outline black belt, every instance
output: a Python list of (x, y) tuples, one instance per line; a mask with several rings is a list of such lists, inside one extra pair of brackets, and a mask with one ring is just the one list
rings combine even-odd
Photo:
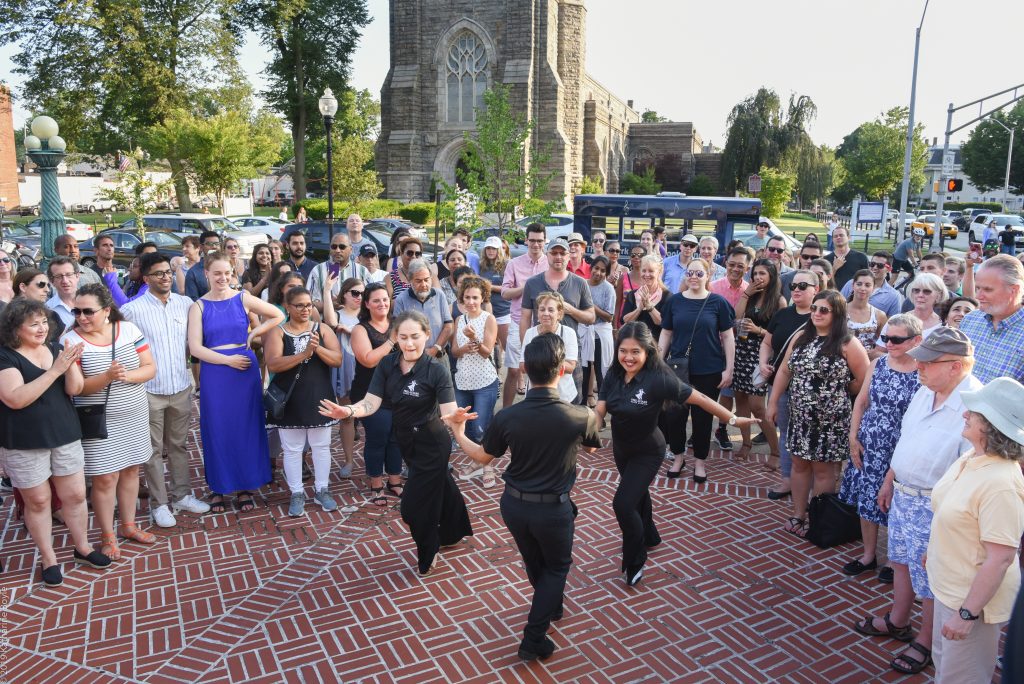
[(506, 483), (504, 491), (513, 497), (529, 503), (564, 503), (569, 501), (570, 497), (569, 493), (556, 494), (552, 493), (535, 493), (523, 492)]

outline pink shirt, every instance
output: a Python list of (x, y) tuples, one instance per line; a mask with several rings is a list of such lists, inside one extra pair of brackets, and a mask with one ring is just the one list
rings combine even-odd
[(733, 288), (727, 278), (721, 278), (710, 283), (708, 287), (709, 291), (725, 298), (735, 309), (740, 298), (750, 284), (745, 280), (741, 280), (739, 287)]
[[(502, 288), (516, 288), (523, 287), (528, 279), (536, 274), (544, 272), (548, 267), (547, 255), (541, 255), (536, 262), (531, 260), (528, 252), (510, 260), (506, 266)], [(519, 324), (521, 317), (521, 309), (522, 295), (511, 301), (510, 314), (513, 322)]]

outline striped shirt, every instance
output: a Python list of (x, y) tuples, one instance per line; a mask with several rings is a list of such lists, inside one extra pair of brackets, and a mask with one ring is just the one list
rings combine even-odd
[(975, 365), (972, 372), (980, 380), (986, 384), (996, 378), (1006, 376), (1024, 384), (1024, 308), (1021, 308), (994, 327), (991, 315), (979, 310), (972, 311), (961, 322), (960, 329), (970, 340), (974, 348)]
[[(340, 270), (337, 280), (332, 288), (332, 295), (336, 297), (340, 294), (342, 282), (350, 278), (360, 278), (365, 284), (369, 282), (369, 274), (366, 268), (360, 264), (356, 263), (354, 259), (350, 259), (348, 264)], [(312, 301), (321, 301), (323, 296), (323, 288), (329, 264), (325, 262), (317, 265), (310, 274), (305, 287), (310, 293)]]
[(146, 390), (151, 394), (165, 396), (176, 394), (192, 386), (192, 378), (187, 359), (187, 325), (189, 309), (193, 302), (187, 297), (171, 293), (166, 305), (149, 291), (122, 307), (122, 313), (141, 330), (150, 344), (157, 370), (154, 378), (146, 383)]

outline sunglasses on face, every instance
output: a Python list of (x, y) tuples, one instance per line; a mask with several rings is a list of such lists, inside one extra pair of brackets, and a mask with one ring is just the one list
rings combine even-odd
[(337, 243), (339, 244), (334, 244), (330, 245), (332, 250), (338, 250), (343, 251), (349, 249), (350, 245), (342, 243)]
[(33, 284), (39, 289), (46, 289), (50, 286), (49, 282), (43, 281), (38, 281), (34, 283)]
[(810, 308), (811, 313), (818, 313), (823, 315), (832, 313), (832, 309), (824, 306), (812, 305)]
[(681, 248), (693, 249), (697, 249), (697, 245), (692, 243), (684, 243), (686, 242), (680, 244)]
[(621, 253), (621, 249), (611, 248), (609, 248), (605, 250), (606, 252), (611, 253), (617, 254)]
[(871, 262), (870, 264), (869, 262), (869, 268), (872, 269), (882, 269), (886, 268), (888, 264), (886, 263)]
[(84, 308), (76, 308), (78, 307), (70, 309), (72, 314), (76, 319), (82, 316), (91, 317), (102, 309)]
[(913, 339), (913, 336), (892, 336), (883, 334), (879, 336), (883, 343), (896, 345), (901, 344), (909, 340)]
[(0, 258), (0, 263), (7, 264), (8, 264), (12, 263), (12, 259), (8, 257), (2, 257), (4, 258)]
[(404, 253), (405, 256), (410, 257), (416, 258), (422, 256), (422, 252), (420, 251), (406, 250)]
[(240, 247), (236, 244), (228, 244), (225, 249), (233, 251), (240, 249), (238, 248)]
[(643, 253), (631, 253), (630, 256), (632, 258), (641, 258), (646, 255)]
[(348, 294), (356, 298), (360, 298), (364, 295), (364, 291), (360, 290), (349, 290)]
[(922, 294), (930, 294), (934, 293), (929, 289), (923, 288), (911, 288), (911, 292), (913, 295)]
[(820, 255), (812, 255), (800, 253), (800, 258), (804, 260), (812, 260), (820, 257), (818, 256)]
[(596, 238), (592, 240), (592, 243), (598, 244), (602, 244), (605, 243), (605, 239), (600, 238)]
[(686, 273), (687, 277), (692, 277), (703, 278), (705, 275), (705, 271), (701, 270), (687, 270)]
[(806, 282), (802, 282), (798, 283), (792, 283), (791, 290), (797, 290), (804, 291), (815, 286), (814, 284)]
[(781, 254), (785, 252), (785, 248), (773, 247), (767, 247), (766, 249), (767, 251), (772, 253)]

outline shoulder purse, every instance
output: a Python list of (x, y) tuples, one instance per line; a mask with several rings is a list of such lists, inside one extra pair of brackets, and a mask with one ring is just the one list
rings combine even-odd
[(676, 376), (684, 383), (689, 385), (689, 360), (692, 349), (693, 342), (700, 317), (712, 293), (709, 293), (700, 307), (689, 342), (683, 356), (667, 358), (667, 363)]
[[(106, 386), (104, 402), (98, 405), (76, 406), (76, 410), (79, 420), (83, 439), (107, 439), (108, 435), (106, 420), (106, 405), (109, 399), (111, 383)], [(113, 363), (116, 359), (116, 331), (117, 325), (115, 322), (112, 326), (111, 358)]]
[[(765, 384), (769, 383), (772, 379), (774, 374), (768, 376), (764, 376), (761, 371), (760, 363), (758, 362), (755, 366), (751, 381), (754, 387), (760, 387)], [(782, 352), (781, 356), (784, 357), (785, 352), (796, 333), (800, 331), (805, 326), (801, 325), (791, 333), (782, 347)], [(774, 357), (772, 365), (776, 367), (781, 358)]]
[[(263, 403), (268, 417), (274, 421), (280, 420), (283, 417), (286, 406), (303, 371), (304, 367), (308, 364), (312, 357), (301, 362), (294, 377), (287, 390), (285, 390), (271, 382), (265, 391), (263, 397)], [(311, 330), (311, 335), (319, 330), (319, 324)]]
[(828, 548), (861, 539), (860, 519), (855, 506), (845, 503), (835, 493), (823, 493), (813, 498), (808, 505), (808, 518), (809, 522), (806, 539), (820, 548)]

